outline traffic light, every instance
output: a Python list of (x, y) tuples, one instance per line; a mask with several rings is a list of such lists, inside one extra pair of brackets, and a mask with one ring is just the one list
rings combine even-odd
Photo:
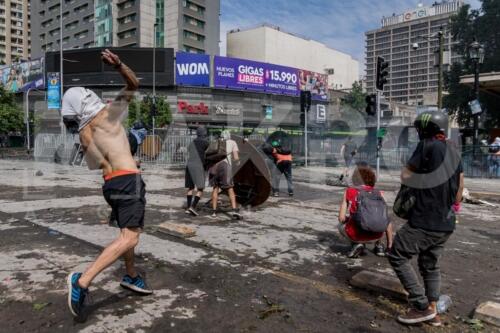
[(365, 99), (367, 104), (366, 109), (365, 109), (367, 114), (372, 116), (376, 115), (376, 102), (377, 104), (376, 97), (377, 99), (376, 94), (369, 94), (371, 95), (367, 95)]
[(376, 88), (379, 90), (383, 90), (383, 86), (387, 83), (387, 77), (389, 74), (388, 68), (389, 66), (389, 62), (385, 61), (383, 57), (377, 57), (376, 80)]
[(301, 91), (300, 94), (300, 124), (301, 126), (305, 126), (305, 118), (307, 113), (310, 109), (311, 105), (311, 92), (309, 91)]
[(300, 94), (300, 98), (301, 112), (308, 111), (310, 110), (311, 102), (311, 92), (309, 91), (301, 91)]

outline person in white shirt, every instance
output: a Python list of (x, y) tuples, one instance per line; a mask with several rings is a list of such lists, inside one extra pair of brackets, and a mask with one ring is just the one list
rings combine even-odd
[(224, 130), (221, 134), (220, 140), (224, 140), (226, 143), (226, 149), (227, 157), (209, 168), (209, 182), (213, 189), (212, 196), (211, 198), (213, 211), (211, 217), (216, 218), (218, 199), (218, 197), (220, 190), (227, 190), (233, 211), (232, 214), (233, 219), (240, 219), (241, 217), (237, 206), (234, 188), (232, 170), (232, 162), (239, 163), (239, 151), (237, 143), (231, 139), (230, 131)]

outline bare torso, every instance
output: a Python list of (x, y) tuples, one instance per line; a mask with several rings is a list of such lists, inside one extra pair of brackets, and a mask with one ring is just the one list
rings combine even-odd
[(128, 139), (125, 131), (119, 119), (111, 120), (109, 114), (109, 106), (106, 106), (91, 122), (80, 131), (80, 140), (85, 152), (85, 158), (90, 169), (102, 169), (105, 176), (115, 170), (137, 170), (137, 165), (131, 154)]

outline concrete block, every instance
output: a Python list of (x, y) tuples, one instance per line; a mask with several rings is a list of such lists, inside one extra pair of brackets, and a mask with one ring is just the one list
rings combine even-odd
[(177, 224), (169, 222), (164, 222), (159, 225), (158, 226), (158, 231), (164, 233), (177, 237), (183, 238), (187, 238), (192, 237), (196, 235), (196, 230), (187, 226)]
[(398, 278), (389, 275), (370, 271), (364, 270), (351, 277), (350, 284), (356, 287), (376, 292), (401, 299), (406, 300), (408, 293), (405, 291)]
[(488, 301), (487, 302), (481, 303), (476, 309), (474, 314), (474, 318), (478, 319), (484, 322), (495, 326), (500, 327), (500, 303)]

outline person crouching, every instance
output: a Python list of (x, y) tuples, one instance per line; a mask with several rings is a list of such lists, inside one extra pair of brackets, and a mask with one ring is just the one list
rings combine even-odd
[(350, 258), (356, 258), (364, 251), (366, 243), (375, 242), (374, 253), (378, 256), (385, 256), (385, 252), (381, 240), (385, 232), (387, 243), (387, 248), (390, 249), (392, 245), (393, 234), (392, 225), (388, 219), (386, 203), (382, 193), (374, 188), (376, 181), (376, 176), (373, 170), (367, 164), (358, 164), (352, 175), (352, 180), (353, 186), (346, 188), (339, 211), (339, 222), (338, 229), (341, 235), (348, 239), (352, 245), (351, 249), (347, 255)]

